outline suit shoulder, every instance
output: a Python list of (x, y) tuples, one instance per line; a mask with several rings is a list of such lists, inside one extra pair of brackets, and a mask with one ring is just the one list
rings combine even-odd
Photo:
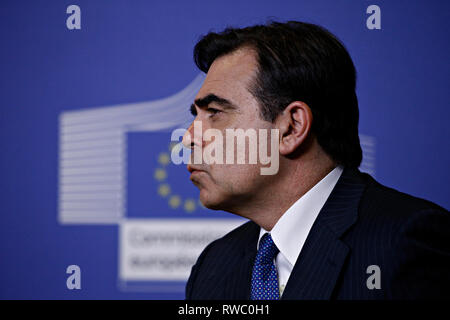
[(384, 213), (389, 214), (390, 217), (397, 216), (408, 216), (412, 213), (422, 211), (435, 211), (449, 213), (446, 209), (428, 200), (413, 196), (399, 191), (381, 184), (368, 175), (368, 183), (366, 191), (361, 202), (363, 209), (370, 210), (370, 209), (375, 210), (380, 214)]
[(248, 221), (237, 227), (226, 234), (220, 238), (217, 239), (208, 244), (202, 252), (197, 260), (197, 265), (202, 264), (206, 260), (220, 260), (219, 258), (224, 256), (232, 252), (236, 252), (242, 250), (243, 246), (244, 246), (252, 241), (253, 236), (258, 234), (259, 228), (254, 222)]
[(448, 285), (439, 278), (450, 265), (450, 215), (447, 210), (430, 201), (416, 197), (382, 185), (366, 174), (366, 186), (359, 203), (358, 216), (354, 224), (343, 237), (343, 241), (351, 248), (348, 270), (344, 278), (348, 283), (362, 283), (363, 293), (366, 288), (366, 276), (365, 271), (368, 266), (373, 264), (379, 266), (382, 273), (382, 285), (383, 291), (379, 291), (381, 298), (414, 298), (432, 296), (442, 291), (448, 295)]
[(232, 230), (222, 237), (213, 241), (207, 245), (198, 258), (191, 273), (191, 278), (196, 278), (192, 275), (200, 270), (203, 270), (202, 275), (206, 275), (209, 274), (215, 270), (222, 270), (224, 262), (229, 266), (236, 262), (236, 257), (240, 257), (239, 252), (243, 252), (244, 248), (252, 243), (253, 238), (257, 239), (259, 227), (253, 222), (249, 221)]
[(248, 243), (254, 233), (259, 234), (259, 227), (255, 223), (251, 221), (247, 221), (229, 232), (222, 237), (210, 243), (207, 247), (214, 247), (214, 249), (219, 248), (227, 247), (228, 248), (242, 248), (243, 244)]
[(359, 203), (357, 222), (352, 229), (360, 231), (354, 233), (350, 232), (348, 237), (355, 237), (359, 235), (361, 241), (361, 235), (366, 239), (368, 243), (374, 242), (383, 243), (388, 247), (392, 247), (404, 234), (412, 225), (422, 225), (425, 229), (427, 225), (435, 225), (437, 220), (447, 221), (450, 217), (449, 212), (445, 209), (430, 201), (413, 196), (385, 186), (379, 183), (369, 175), (365, 174), (367, 181), (366, 188)]

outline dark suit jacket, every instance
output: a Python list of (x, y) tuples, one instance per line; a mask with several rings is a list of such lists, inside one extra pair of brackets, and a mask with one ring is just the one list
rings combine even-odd
[[(355, 170), (345, 169), (339, 180), (317, 218), (310, 232), (293, 269), (281, 299), (389, 299), (450, 298), (450, 215), (448, 211), (428, 201), (413, 197), (381, 185), (370, 176)], [(249, 221), (207, 246), (192, 269), (186, 288), (186, 299), (250, 299), (251, 276), (260, 228), (256, 223)], [(368, 289), (367, 281), (374, 271), (366, 272), (369, 265), (377, 265), (380, 269), (381, 289)]]

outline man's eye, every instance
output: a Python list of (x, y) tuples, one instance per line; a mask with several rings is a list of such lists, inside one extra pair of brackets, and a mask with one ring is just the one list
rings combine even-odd
[(223, 111), (221, 111), (221, 110), (213, 108), (207, 108), (206, 111), (212, 114), (211, 115), (211, 116), (215, 115)]

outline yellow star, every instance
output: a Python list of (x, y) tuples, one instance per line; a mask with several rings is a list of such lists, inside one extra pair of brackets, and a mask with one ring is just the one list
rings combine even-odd
[(161, 181), (166, 179), (167, 178), (167, 174), (165, 170), (161, 168), (159, 168), (155, 170), (155, 172), (154, 176), (156, 180)]
[(165, 165), (169, 164), (170, 160), (169, 154), (165, 152), (161, 153), (159, 155), (158, 161), (160, 164), (165, 166)]
[(180, 143), (181, 142), (172, 141), (169, 145), (169, 151), (172, 152), (172, 149)]
[(184, 210), (188, 212), (191, 212), (195, 210), (196, 204), (195, 206), (195, 201), (193, 199), (189, 199), (184, 202)]
[(181, 200), (179, 196), (175, 195), (174, 195), (170, 197), (169, 202), (170, 207), (174, 209), (180, 206), (181, 202)]
[(159, 186), (158, 190), (158, 194), (163, 197), (167, 196), (170, 192), (170, 186), (167, 184), (163, 184)]

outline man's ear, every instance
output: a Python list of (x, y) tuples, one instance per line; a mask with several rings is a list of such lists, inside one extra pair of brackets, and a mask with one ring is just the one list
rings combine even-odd
[(311, 110), (306, 103), (300, 101), (296, 101), (289, 104), (281, 114), (277, 117), (275, 122), (276, 126), (279, 130), (280, 137), (279, 151), (281, 155), (288, 155), (292, 153), (303, 143), (310, 133), (313, 119)]

